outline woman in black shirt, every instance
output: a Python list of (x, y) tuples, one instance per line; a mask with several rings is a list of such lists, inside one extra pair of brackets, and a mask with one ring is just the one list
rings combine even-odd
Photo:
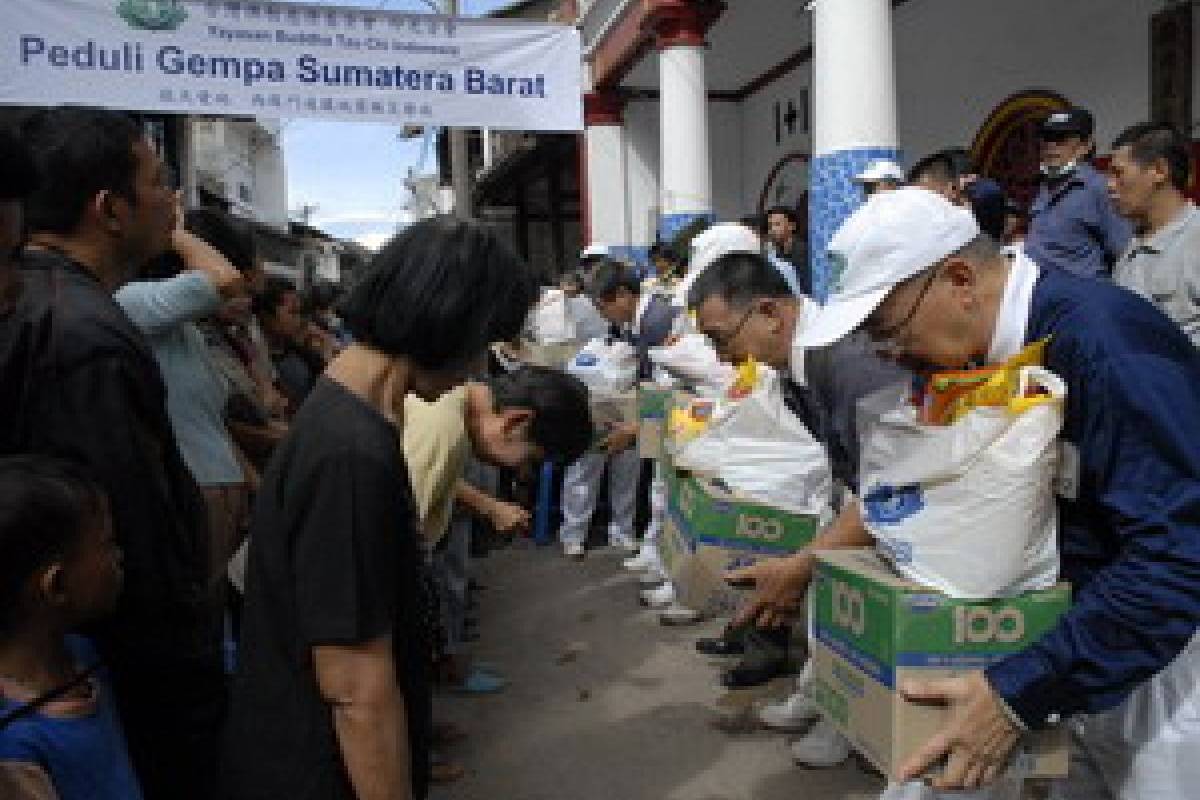
[(331, 361), (294, 418), (289, 435), (275, 452), (264, 476), (251, 528), (242, 642), (224, 761), (226, 795), (237, 800), (396, 798), (426, 796), (430, 715), (428, 610), (418, 529), (401, 447), (403, 397), (410, 391), (430, 401), (464, 380), (491, 342), (515, 337), (537, 294), (531, 270), (483, 226), (442, 217), (417, 223), (398, 235), (382, 250), (339, 309), (355, 342)]

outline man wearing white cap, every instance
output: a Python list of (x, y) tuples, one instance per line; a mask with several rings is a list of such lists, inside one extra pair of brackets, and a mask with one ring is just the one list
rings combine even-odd
[(904, 183), (904, 173), (898, 164), (889, 160), (881, 159), (870, 162), (864, 170), (854, 177), (853, 181), (863, 186), (865, 194), (869, 196), (877, 192), (894, 190)]
[[(1038, 266), (1021, 252), (1003, 251), (979, 229), (971, 213), (924, 189), (908, 188), (874, 196), (842, 225), (830, 244), (835, 294), (805, 330), (801, 344), (819, 348), (861, 328), (897, 360), (914, 367), (953, 368), (1004, 361), (1029, 343), (1048, 339), (1045, 365), (1068, 386), (1059, 505), (1062, 576), (1073, 585), (1074, 605), (1041, 641), (978, 672), (962, 677), (901, 687), (910, 699), (948, 705), (951, 721), (894, 776), (911, 780), (945, 757), (945, 770), (933, 782), (938, 789), (970, 788), (996, 780), (1024, 728), (1039, 728), (1074, 715), (1075, 748), (1070, 778), (1056, 789), (1058, 798), (1185, 798), (1200, 784), (1200, 643), (1193, 640), (1200, 621), (1200, 391), (1200, 354), (1172, 322), (1148, 302), (1109, 284)], [(812, 555), (805, 553), (730, 574), (730, 580), (752, 581), (757, 587), (746, 614), (769, 621), (793, 613), (811, 577)], [(855, 504), (813, 543), (812, 550), (871, 545)]]

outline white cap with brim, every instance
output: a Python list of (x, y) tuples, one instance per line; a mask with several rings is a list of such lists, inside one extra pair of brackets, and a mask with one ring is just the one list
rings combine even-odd
[(797, 339), (797, 344), (807, 349), (826, 346), (846, 336), (860, 326), (896, 286), (921, 273), (964, 247), (980, 235), (980, 228), (969, 210), (954, 205), (938, 194), (915, 186), (873, 195), (841, 225), (830, 241), (828, 251), (833, 292), (828, 301), (810, 318)]
[(675, 290), (675, 303), (680, 306), (685, 306), (688, 292), (700, 274), (710, 265), (725, 255), (736, 252), (757, 253), (761, 252), (762, 246), (761, 240), (753, 230), (738, 223), (718, 223), (697, 234), (691, 241), (688, 271)]
[(904, 172), (895, 162), (884, 159), (871, 161), (864, 170), (853, 178), (854, 182), (864, 184), (870, 184), (888, 181), (899, 184), (904, 182)]
[(592, 257), (608, 257), (612, 249), (608, 244), (592, 244), (584, 248), (580, 255), (580, 260)]

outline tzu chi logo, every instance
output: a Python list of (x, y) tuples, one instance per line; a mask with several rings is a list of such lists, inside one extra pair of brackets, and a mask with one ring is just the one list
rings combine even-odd
[(121, 17), (133, 28), (156, 31), (176, 31), (188, 17), (188, 13), (180, 0), (121, 0), (117, 7), (117, 14)]

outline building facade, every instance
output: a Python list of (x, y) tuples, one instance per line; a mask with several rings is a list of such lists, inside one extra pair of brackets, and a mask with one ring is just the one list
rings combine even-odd
[(1036, 123), (1052, 110), (1070, 105), (1086, 106), (1097, 117), (1096, 141), (1102, 154), (1123, 127), (1149, 118), (1166, 119), (1200, 137), (1200, 60), (1200, 23), (1192, 3), (1160, 0), (860, 0), (574, 0), (562, 8), (577, 13), (590, 85), (585, 99), (586, 149), (582, 230), (584, 241), (628, 248), (636, 256), (696, 216), (732, 221), (780, 204), (796, 207), (809, 218), (815, 266), (820, 275), (825, 241), (862, 197), (849, 178), (870, 159), (888, 155), (907, 165), (929, 152), (951, 146), (969, 147), (985, 172), (1002, 181), (1019, 201), (1031, 197), (1037, 175)]

